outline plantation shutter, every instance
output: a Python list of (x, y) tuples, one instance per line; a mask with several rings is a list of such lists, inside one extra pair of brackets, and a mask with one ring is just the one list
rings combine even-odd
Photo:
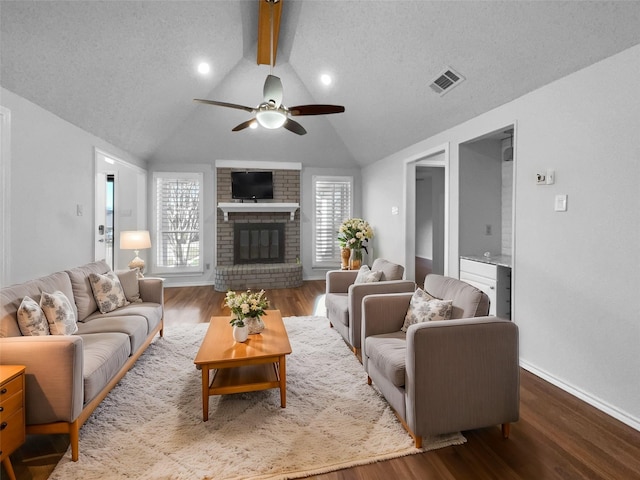
[(314, 266), (334, 266), (340, 264), (340, 248), (337, 242), (337, 232), (342, 222), (352, 216), (352, 208), (353, 200), (352, 196), (353, 186), (353, 177), (323, 177), (317, 176), (313, 178), (314, 192), (314, 253), (313, 262)]
[(170, 272), (202, 271), (202, 260), (201, 256), (202, 244), (202, 173), (181, 173), (154, 173), (156, 198), (156, 229), (155, 264), (157, 271)]

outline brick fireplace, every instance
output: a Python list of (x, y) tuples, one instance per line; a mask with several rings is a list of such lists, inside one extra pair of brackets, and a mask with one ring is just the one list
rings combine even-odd
[[(300, 170), (273, 170), (273, 181), (274, 199), (256, 204), (251, 203), (239, 204), (231, 198), (231, 171), (235, 168), (216, 168), (217, 186), (217, 205), (230, 205), (234, 207), (225, 213), (221, 208), (217, 208), (217, 260), (215, 276), (215, 290), (219, 291), (270, 288), (292, 288), (302, 285), (302, 266), (299, 261), (300, 255), (300, 213), (297, 207), (291, 212), (281, 210), (278, 206), (285, 205), (300, 204)], [(245, 171), (253, 169), (241, 169)]]

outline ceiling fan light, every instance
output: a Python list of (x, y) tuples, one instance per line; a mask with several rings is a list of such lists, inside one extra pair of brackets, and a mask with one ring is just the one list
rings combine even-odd
[(275, 129), (279, 128), (283, 126), (286, 120), (286, 115), (277, 110), (262, 110), (256, 113), (256, 118), (259, 124), (265, 128), (270, 129)]

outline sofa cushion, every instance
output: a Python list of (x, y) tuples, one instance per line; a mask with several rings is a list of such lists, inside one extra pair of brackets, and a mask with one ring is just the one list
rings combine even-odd
[(77, 308), (77, 317), (78, 321), (83, 321), (89, 315), (97, 310), (97, 305), (94, 298), (92, 289), (88, 277), (90, 273), (103, 274), (111, 270), (109, 266), (104, 260), (94, 262), (78, 267), (66, 271), (71, 282), (75, 304)]
[(380, 271), (372, 271), (367, 265), (363, 265), (359, 270), (356, 278), (353, 284), (372, 283), (378, 282), (381, 278), (382, 272)]
[(368, 362), (372, 362), (381, 373), (397, 387), (402, 387), (405, 385), (406, 359), (406, 334), (401, 331), (371, 336), (365, 338), (365, 350), (368, 358)]
[(140, 295), (138, 276), (139, 269), (120, 270), (115, 272), (119, 279), (128, 302), (133, 303), (142, 302)]
[(434, 297), (440, 299), (452, 300), (452, 306), (451, 319), (455, 319), (468, 318), (488, 315), (489, 309), (489, 298), (485, 293), (473, 286), (463, 281), (453, 278), (434, 274), (430, 274), (425, 277), (424, 290)]
[(117, 317), (126, 316), (138, 316), (143, 317), (147, 320), (148, 328), (147, 333), (151, 332), (161, 321), (163, 313), (162, 305), (160, 304), (148, 302), (143, 302), (141, 303), (133, 303), (109, 313), (103, 314), (99, 312), (95, 312), (84, 320), (86, 322), (90, 322), (96, 319)]
[(89, 273), (89, 279), (93, 293), (98, 309), (101, 313), (107, 313), (130, 304), (127, 300), (123, 289), (117, 275), (111, 271), (104, 274)]
[(393, 263), (381, 258), (377, 258), (373, 263), (371, 267), (372, 271), (382, 271), (380, 281), (402, 280), (404, 271), (404, 267), (400, 265)]
[(329, 293), (325, 295), (325, 304), (327, 313), (327, 317), (332, 319), (332, 321), (338, 321), (347, 327), (349, 324), (349, 315), (348, 311), (349, 299), (347, 293)]
[(129, 337), (123, 333), (96, 333), (94, 334), (82, 335), (84, 363), (83, 367), (84, 397), (83, 401), (85, 405), (95, 397), (109, 382), (126, 362), (131, 353)]
[(129, 336), (131, 352), (136, 352), (147, 338), (148, 332), (148, 322), (145, 317), (136, 315), (124, 315), (108, 317), (109, 316), (97, 314), (99, 316), (78, 324), (78, 335), (98, 333), (113, 333), (115, 332), (127, 334)]
[(420, 322), (440, 320), (448, 320), (451, 318), (452, 300), (442, 300), (436, 299), (421, 289), (417, 288), (414, 292), (412, 297), (406, 314), (404, 323), (401, 329), (405, 333), (409, 326)]
[(42, 292), (40, 303), (40, 307), (43, 311), (47, 319), (49, 326), (49, 330), (52, 335), (73, 335), (77, 330), (76, 316), (70, 301), (62, 291), (57, 291), (52, 293)]
[(28, 296), (25, 296), (22, 301), (17, 313), (18, 322), (20, 330), (23, 336), (35, 336), (50, 335), (50, 330), (46, 316), (38, 303)]

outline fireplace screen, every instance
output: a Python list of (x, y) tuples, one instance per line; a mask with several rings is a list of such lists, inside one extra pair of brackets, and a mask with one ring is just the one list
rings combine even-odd
[(284, 224), (280, 223), (247, 223), (243, 224), (237, 223), (234, 226), (234, 264), (262, 263), (284, 263)]

